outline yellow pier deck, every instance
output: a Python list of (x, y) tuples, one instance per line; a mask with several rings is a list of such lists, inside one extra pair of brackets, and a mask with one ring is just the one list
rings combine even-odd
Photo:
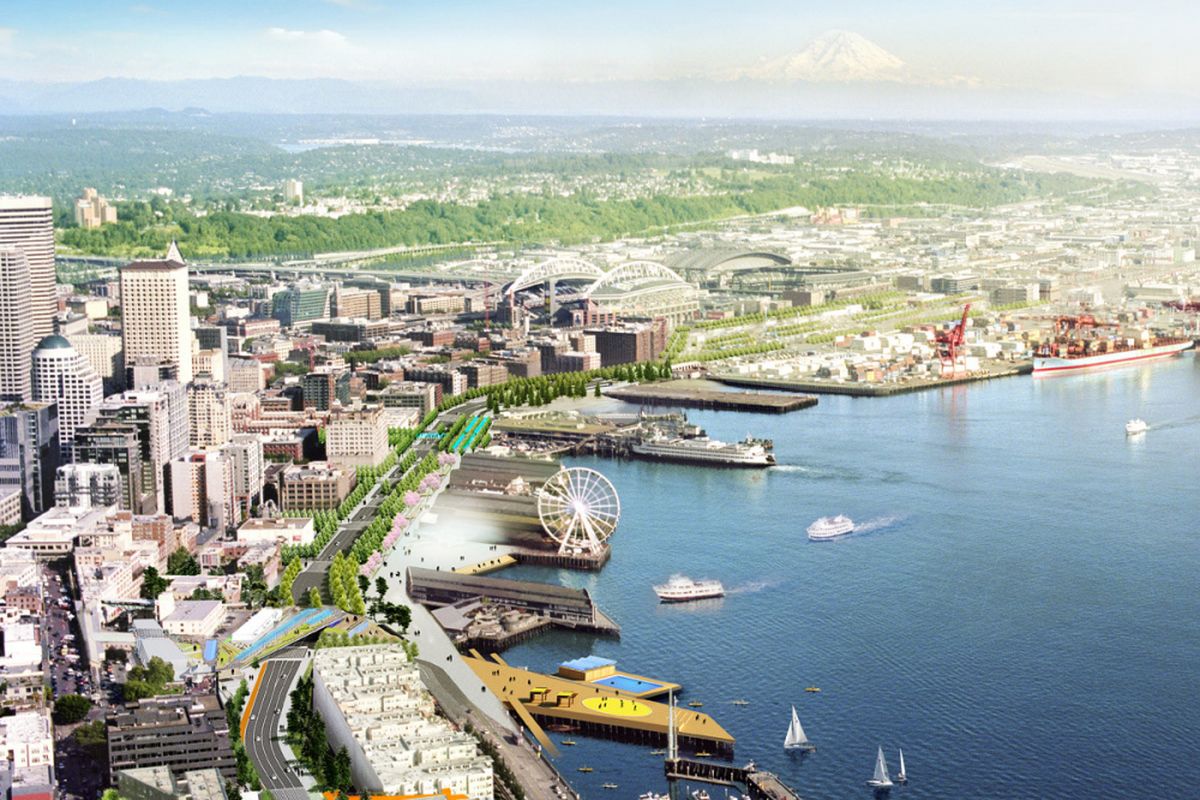
[[(515, 711), (539, 741), (547, 739), (534, 718), (554, 724), (575, 725), (585, 732), (661, 745), (665, 741), (668, 728), (669, 708), (668, 704), (636, 698), (627, 692), (512, 667), (493, 654), (493, 660), (484, 658), (474, 651), (463, 658), (494, 694)], [(735, 739), (708, 715), (677, 706), (675, 712), (677, 734), (683, 747), (731, 754)]]
[(510, 555), (506, 554), (498, 557), (466, 566), (456, 568), (453, 572), (466, 575), (480, 575), (485, 574), (518, 564), (518, 560)]

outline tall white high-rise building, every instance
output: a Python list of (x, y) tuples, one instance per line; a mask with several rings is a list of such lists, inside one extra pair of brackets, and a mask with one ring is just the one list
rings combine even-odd
[(32, 399), (31, 358), (35, 343), (31, 310), (31, 292), (29, 263), (26, 253), (20, 248), (0, 245), (0, 399), (11, 401), (27, 401)]
[(248, 517), (250, 509), (260, 498), (264, 485), (264, 457), (262, 437), (257, 434), (241, 433), (233, 434), (229, 441), (219, 449), (229, 458), (231, 467), (234, 497), (243, 517)]
[(51, 335), (41, 340), (32, 355), (33, 399), (39, 402), (54, 402), (58, 404), (60, 443), (64, 461), (71, 460), (72, 456), (75, 429), (94, 421), (98, 407), (103, 400), (103, 380), (96, 372), (86, 358), (75, 350), (67, 339), (59, 335)]
[(230, 399), (225, 384), (201, 380), (193, 383), (188, 388), (189, 440), (192, 447), (199, 448), (219, 447), (229, 441), (232, 431)]
[(121, 269), (120, 277), (124, 360), (126, 365), (138, 363), (139, 359), (150, 359), (175, 365), (178, 370), (178, 381), (182, 384), (190, 383), (193, 376), (192, 353), (192, 334), (190, 323), (187, 268), (177, 247), (173, 243), (164, 259), (132, 262)]
[(125, 389), (125, 371), (121, 336), (105, 333), (67, 334), (68, 340), (76, 351), (80, 353), (91, 365), (104, 382), (105, 394), (113, 394)]
[(0, 247), (15, 246), (24, 252), (28, 263), (29, 311), (32, 321), (32, 339), (34, 344), (55, 332), (54, 323), (57, 308), (52, 199), (44, 197), (0, 196)]

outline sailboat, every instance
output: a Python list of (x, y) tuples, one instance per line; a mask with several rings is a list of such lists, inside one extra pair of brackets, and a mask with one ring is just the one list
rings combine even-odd
[(808, 739), (801, 725), (794, 705), (793, 704), (791, 719), (785, 739), (784, 745), (785, 749), (791, 749), (814, 750), (815, 746)]
[(879, 747), (877, 757), (873, 778), (867, 781), (867, 785), (877, 789), (889, 789), (894, 785), (889, 777), (886, 763), (882, 749), (882, 747)]
[(895, 778), (895, 782), (899, 784), (907, 784), (907, 778), (905, 769), (905, 765), (902, 748), (899, 751), (899, 771)]

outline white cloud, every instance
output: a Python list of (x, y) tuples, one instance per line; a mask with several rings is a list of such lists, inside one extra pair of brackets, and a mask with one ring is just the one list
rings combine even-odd
[(266, 28), (265, 35), (269, 40), (283, 42), (305, 42), (328, 47), (345, 47), (348, 43), (348, 39), (342, 34), (332, 30), (324, 29), (314, 31), (294, 30), (277, 27)]

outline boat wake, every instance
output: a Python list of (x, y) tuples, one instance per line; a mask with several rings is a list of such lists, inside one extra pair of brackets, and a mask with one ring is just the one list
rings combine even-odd
[(885, 529), (894, 525), (903, 518), (898, 515), (888, 515), (874, 518), (854, 525), (853, 533), (865, 533)]
[(745, 594), (754, 594), (779, 585), (782, 581), (776, 580), (770, 581), (751, 581), (741, 585), (730, 588), (726, 590), (726, 595)]
[(1189, 417), (1153, 424), (1147, 425), (1147, 431), (1158, 431), (1181, 428), (1193, 425), (1200, 423), (1200, 415), (1194, 415)]
[(825, 469), (817, 467), (789, 464), (777, 464), (770, 468), (770, 472), (799, 475), (815, 480), (834, 480), (855, 481), (861, 479), (861, 474), (850, 470), (833, 468)]

